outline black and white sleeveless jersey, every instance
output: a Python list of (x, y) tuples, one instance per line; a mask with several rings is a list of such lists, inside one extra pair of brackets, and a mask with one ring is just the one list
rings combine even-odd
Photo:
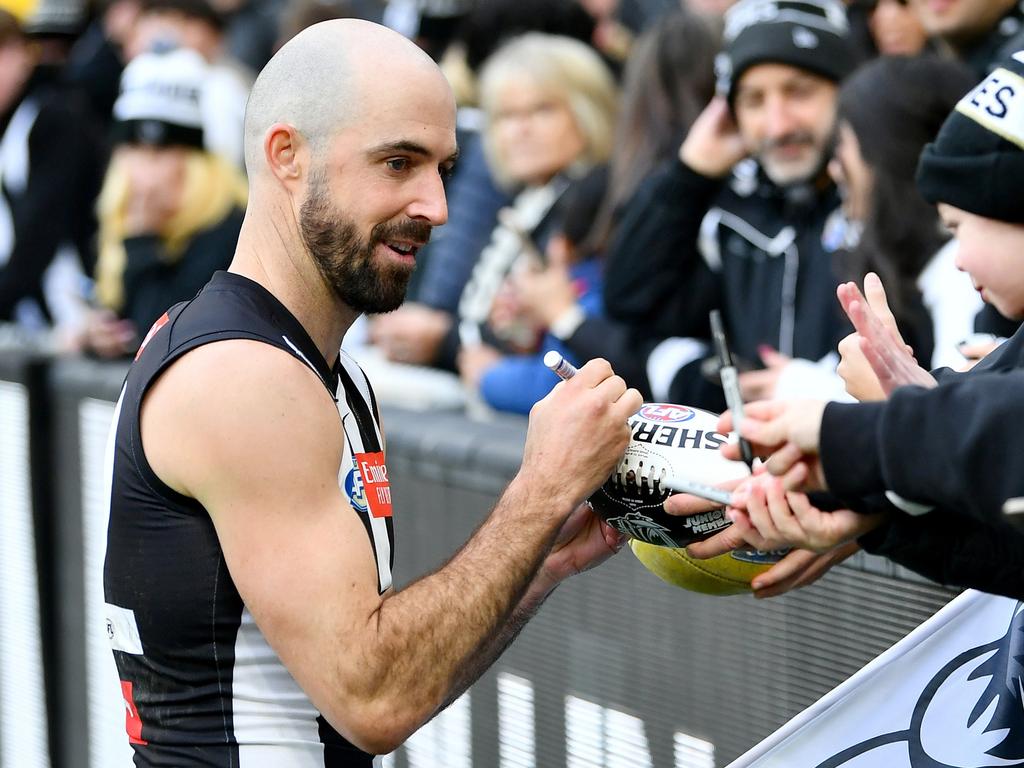
[(129, 372), (117, 406), (105, 463), (111, 484), (110, 515), (104, 575), (106, 626), (121, 681), (129, 742), (134, 746), (136, 766), (264, 768), (307, 768), (331, 766), (371, 766), (372, 758), (346, 741), (320, 715), (265, 640), (233, 584), (209, 513), (195, 500), (177, 493), (160, 481), (148, 463), (141, 447), (139, 412), (144, 392), (175, 359), (204, 344), (229, 339), (252, 339), (281, 348), (311, 367), (336, 401), (346, 443), (337, 480), (363, 523), (376, 559), (380, 593), (391, 587), (393, 536), (390, 499), (374, 397), (362, 370), (343, 353), (332, 371), (296, 318), (262, 286), (239, 275), (219, 271), (194, 300), (175, 306), (155, 324)]

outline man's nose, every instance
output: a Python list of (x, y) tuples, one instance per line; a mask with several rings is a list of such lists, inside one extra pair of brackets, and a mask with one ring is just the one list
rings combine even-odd
[(777, 140), (793, 132), (798, 127), (794, 119), (793, 113), (787, 99), (777, 95), (769, 98), (766, 104), (765, 132), (767, 138)]
[(444, 185), (440, 174), (424, 174), (424, 179), (418, 187), (416, 197), (410, 204), (407, 211), (410, 218), (425, 221), (433, 226), (440, 226), (447, 222), (448, 212)]

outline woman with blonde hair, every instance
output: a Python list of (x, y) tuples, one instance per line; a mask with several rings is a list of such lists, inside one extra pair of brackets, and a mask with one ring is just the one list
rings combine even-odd
[(246, 182), (228, 161), (203, 149), (202, 119), (199, 107), (205, 66), (197, 54), (182, 49), (166, 53), (146, 53), (133, 60), (122, 77), (122, 92), (114, 108), (116, 146), (98, 203), (100, 230), (95, 297), (100, 308), (90, 317), (84, 341), (85, 348), (105, 358), (132, 353), (151, 324), (175, 303), (192, 298), (217, 270), (226, 268), (234, 252), (246, 201)]

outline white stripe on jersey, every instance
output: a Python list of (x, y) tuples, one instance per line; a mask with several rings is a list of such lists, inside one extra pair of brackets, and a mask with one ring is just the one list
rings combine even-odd
[(295, 354), (301, 358), (319, 379), (321, 376), (314, 365), (302, 351), (286, 336), (282, 336), (282, 338)]
[[(378, 570), (379, 593), (383, 593), (392, 586), (392, 576), (390, 564), (391, 552), (391, 545), (385, 520), (374, 516), (367, 511)], [(344, 350), (339, 350), (341, 364), (357, 387), (359, 395), (363, 400), (372, 416), (372, 424), (379, 444), (383, 446), (383, 440), (374, 410), (368, 382), (361, 368)], [(352, 455), (366, 451), (357, 428), (351, 435), (346, 434), (356, 445), (349, 445), (347, 440), (338, 475), (339, 486), (345, 494), (345, 479), (354, 464)], [(348, 406), (343, 384), (339, 381), (335, 396), (343, 427), (345, 417), (351, 413)], [(294, 352), (318, 375), (316, 368), (293, 342), (286, 336), (281, 337)]]
[(234, 648), (235, 657), (232, 680), (232, 711), (234, 737), (239, 745), (239, 768), (276, 768), (286, 765), (290, 768), (324, 768), (324, 746), (320, 741), (318, 712), (264, 638), (248, 609), (244, 609)]
[[(392, 586), (391, 557), (391, 545), (385, 519), (375, 517), (368, 512), (378, 571), (379, 590), (381, 594)], [(340, 358), (342, 365), (356, 386), (369, 411), (373, 417), (373, 427), (377, 436), (378, 444), (383, 445), (383, 440), (374, 410), (368, 382), (362, 370), (355, 361), (342, 350)], [(343, 421), (349, 410), (345, 400), (342, 386), (339, 382), (337, 402)], [(353, 441), (358, 441), (359, 445), (350, 447), (353, 453), (365, 451), (361, 437), (356, 429), (354, 434), (350, 436)], [(346, 463), (343, 458), (342, 470), (339, 474), (339, 481), (344, 491), (344, 473), (348, 472)]]
[(373, 408), (373, 401), (370, 391), (370, 386), (365, 374), (359, 365), (342, 349), (340, 359), (343, 366), (358, 389), (360, 394), (367, 405), (368, 409), (374, 418), (373, 424), (377, 437), (378, 442), (382, 447), (384, 444), (383, 436), (380, 430), (380, 426), (377, 422), (377, 416)]

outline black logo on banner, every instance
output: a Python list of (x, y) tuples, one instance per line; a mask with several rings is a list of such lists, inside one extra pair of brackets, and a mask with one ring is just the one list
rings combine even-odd
[[(838, 768), (849, 765), (857, 758), (887, 745), (906, 743), (910, 768), (1003, 768), (1007, 766), (1024, 766), (1024, 609), (1024, 603), (1018, 601), (1008, 630), (1003, 637), (963, 652), (943, 666), (926, 685), (916, 703), (908, 729), (878, 735), (847, 748), (819, 764), (814, 768)], [(963, 730), (953, 733), (946, 729), (947, 744), (957, 747), (943, 746), (923, 737), (922, 728), (928, 710), (944, 683), (958, 676), (970, 681), (989, 680), (964, 721), (958, 725)], [(986, 735), (990, 748), (979, 745), (976, 755), (964, 746), (981, 742)], [(966, 687), (962, 695), (971, 695)], [(955, 750), (958, 754), (941, 754)]]

